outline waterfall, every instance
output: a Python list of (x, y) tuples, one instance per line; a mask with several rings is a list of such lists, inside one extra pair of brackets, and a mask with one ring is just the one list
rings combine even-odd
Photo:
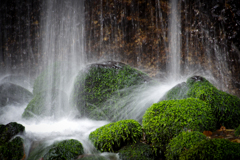
[(180, 63), (181, 59), (181, 20), (180, 8), (178, 6), (178, 0), (171, 0), (171, 8), (169, 20), (170, 25), (169, 26), (169, 30), (168, 37), (170, 38), (169, 47), (169, 52), (168, 56), (170, 56), (170, 60), (168, 64), (168, 74), (170, 74), (169, 76), (173, 81), (178, 79), (181, 74), (181, 67)]

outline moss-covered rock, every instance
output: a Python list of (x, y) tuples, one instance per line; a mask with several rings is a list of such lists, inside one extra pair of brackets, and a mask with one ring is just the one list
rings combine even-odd
[(89, 138), (97, 149), (100, 151), (105, 152), (115, 152), (119, 150), (122, 147), (126, 145), (138, 142), (141, 139), (142, 135), (142, 128), (140, 124), (136, 121), (134, 120), (120, 120), (122, 121), (113, 122), (103, 126), (90, 133)]
[(240, 124), (235, 130), (234, 134), (236, 135), (234, 136), (240, 136)]
[(20, 105), (26, 103), (27, 103), (31, 100), (33, 96), (31, 92), (24, 88), (15, 84), (7, 82), (0, 84), (0, 107), (3, 107), (7, 105)]
[(154, 160), (155, 156), (154, 151), (153, 153), (152, 147), (149, 147), (151, 146), (140, 142), (138, 143), (126, 146), (119, 150), (119, 158), (125, 160)]
[(144, 114), (142, 123), (144, 130), (146, 134), (146, 138), (147, 142), (152, 144), (155, 149), (160, 148), (160, 151), (164, 151), (166, 146), (172, 138), (176, 136), (184, 130), (190, 129), (194, 131), (198, 131), (202, 132), (205, 130), (215, 130), (216, 120), (214, 116), (210, 107), (204, 102), (198, 99), (194, 98), (189, 98), (187, 99), (162, 101), (158, 103), (153, 104)]
[(209, 82), (209, 81), (202, 77), (198, 76), (193, 76), (188, 79), (186, 83), (182, 83), (181, 85), (177, 85), (166, 94), (163, 99), (167, 100), (174, 99), (182, 99), (191, 97), (194, 98), (198, 98), (204, 101), (209, 104), (213, 111), (217, 120), (217, 128), (220, 128), (221, 125), (223, 125), (227, 128), (236, 128), (239, 123), (240, 123), (240, 119), (238, 118), (240, 114), (240, 99), (237, 97), (229, 94), (225, 92), (219, 90)]
[(44, 155), (43, 159), (46, 160), (51, 160), (55, 159), (62, 160), (75, 160), (78, 156), (83, 154), (84, 153), (82, 144), (79, 141), (72, 139), (68, 140), (66, 140), (53, 144), (50, 150)]
[[(93, 119), (102, 120), (108, 119), (108, 113), (112, 112), (111, 108), (118, 99), (129, 94), (129, 92), (118, 92), (122, 89), (129, 87), (135, 86), (141, 84), (150, 80), (150, 79), (146, 74), (120, 62), (114, 62), (106, 62), (99, 64), (92, 64), (86, 67), (85, 69), (81, 70), (75, 80), (74, 87), (74, 91), (73, 91), (71, 100), (73, 105), (80, 111), (81, 115), (89, 117)], [(112, 98), (111, 103), (104, 104), (105, 100)], [(121, 105), (117, 107), (122, 107)], [(114, 97), (111, 96), (114, 94)]]
[(91, 156), (86, 156), (82, 158), (79, 159), (81, 160), (109, 160), (103, 156), (99, 155), (89, 155)]
[(24, 146), (23, 139), (19, 137), (14, 138), (11, 142), (10, 142), (3, 144), (5, 145), (0, 145), (0, 159), (3, 160), (23, 160), (25, 159)]
[(54, 89), (56, 90), (43, 91), (35, 94), (34, 98), (30, 101), (28, 105), (25, 109), (23, 115), (22, 113), (22, 117), (27, 119), (31, 118), (35, 116), (42, 116), (40, 117), (49, 116), (53, 116), (56, 118), (58, 118), (62, 116), (67, 114), (69, 110), (64, 107), (67, 106), (68, 103), (67, 96), (63, 91), (58, 90)]
[(59, 160), (73, 160), (77, 159), (78, 156), (83, 154), (84, 153), (82, 144), (78, 141), (73, 139), (68, 140), (58, 141), (51, 145), (49, 145), (45, 143), (38, 143), (33, 146), (32, 147), (28, 160), (37, 160), (41, 158), (42, 158), (45, 160), (50, 160), (54, 159)]
[(215, 159), (220, 160), (225, 160), (229, 159), (234, 160), (240, 159), (240, 144), (238, 143), (232, 142), (228, 140), (224, 139), (206, 139), (208, 140), (204, 140), (198, 143), (189, 149), (189, 150), (182, 152), (179, 159), (182, 160), (211, 160)]
[(2, 145), (6, 143), (11, 139), (18, 134), (22, 133), (23, 131), (24, 133), (25, 128), (24, 126), (15, 122), (12, 122), (6, 125), (0, 125), (0, 145)]
[(178, 160), (181, 153), (184, 151), (189, 149), (196, 144), (201, 141), (206, 139), (206, 136), (204, 134), (197, 131), (191, 131), (193, 132), (186, 131), (184, 131), (172, 139), (170, 141), (168, 145), (167, 146), (165, 156), (167, 160)]

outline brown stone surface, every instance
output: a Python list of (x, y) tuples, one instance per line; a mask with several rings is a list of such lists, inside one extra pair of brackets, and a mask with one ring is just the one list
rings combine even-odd
[[(105, 60), (118, 60), (126, 63), (145, 71), (154, 77), (163, 77), (167, 75), (167, 67), (170, 61), (169, 50), (169, 17), (171, 6), (170, 0), (85, 0), (85, 20), (86, 24), (85, 35), (85, 48), (88, 61)], [(214, 76), (220, 83), (217, 88), (227, 91), (240, 97), (240, 5), (240, 1), (232, 0), (221, 0), (217, 1), (201, 0), (196, 1), (188, 0), (178, 0), (178, 8), (181, 9), (181, 18), (177, 20), (181, 23), (181, 73), (185, 74), (194, 69), (199, 69), (203, 71), (211, 71)], [(5, 0), (0, 0), (0, 70), (23, 72), (34, 74), (42, 62), (43, 54), (41, 48), (43, 33), (41, 29), (46, 18), (46, 14), (43, 8), (46, 8), (44, 1), (38, 0), (17, 0), (13, 1)]]
[[(104, 58), (110, 60), (118, 60), (122, 61), (147, 72), (153, 76), (162, 76), (166, 75), (168, 63), (170, 62), (169, 51), (169, 18), (171, 3), (167, 0), (89, 0), (85, 1), (86, 25), (86, 50), (90, 60), (96, 60)], [(178, 20), (181, 25), (181, 70), (182, 74), (186, 73), (195, 69), (199, 69), (205, 72), (209, 70), (220, 83), (218, 88), (236, 95), (240, 95), (239, 85), (240, 79), (239, 50), (240, 34), (239, 30), (240, 18), (239, 2), (231, 0), (215, 2), (204, 0), (195, 1), (187, 0), (182, 1), (178, 0), (178, 8), (181, 9), (181, 19)]]

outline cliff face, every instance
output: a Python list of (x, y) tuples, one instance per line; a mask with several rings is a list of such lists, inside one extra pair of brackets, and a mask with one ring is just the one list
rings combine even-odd
[[(117, 59), (146, 71), (153, 76), (162, 76), (168, 74), (167, 72), (171, 57), (170, 50), (170, 34), (171, 36), (170, 24), (171, 18), (169, 18), (172, 5), (169, 0), (91, 0), (85, 1), (86, 25), (86, 51), (89, 59), (94, 60), (103, 58), (108, 59)], [(177, 24), (181, 31), (180, 38), (180, 72), (183, 74), (197, 70), (205, 72), (210, 71), (213, 75), (220, 83), (218, 87), (231, 93), (239, 95), (240, 82), (239, 47), (240, 38), (239, 34), (240, 26), (240, 11), (239, 9), (240, 3), (233, 0), (215, 2), (204, 0), (193, 1), (189, 0), (179, 0), (177, 6), (180, 11), (178, 17)]]
[(5, 0), (1, 0), (0, 3), (0, 65), (1, 67), (0, 71), (15, 72), (19, 73), (20, 72), (24, 72), (25, 69), (27, 74), (30, 69), (33, 73), (32, 67), (38, 66), (41, 55), (39, 51), (40, 41), (41, 34), (39, 29), (40, 27), (40, 15), (42, 8), (42, 4), (40, 0), (17, 0), (13, 1)]
[[(170, 37), (171, 33), (170, 26), (171, 19), (170, 12), (173, 6), (169, 0), (85, 0), (85, 48), (88, 61), (104, 60), (120, 60), (147, 72), (152, 76), (161, 77), (168, 75), (169, 64), (171, 63), (170, 44)], [(203, 72), (210, 71), (219, 82), (218, 88), (225, 90), (233, 94), (240, 96), (240, 59), (239, 55), (240, 37), (240, 2), (233, 0), (221, 0), (217, 1), (201, 0), (196, 1), (188, 0), (177, 0), (178, 19), (176, 23), (180, 32), (180, 46), (179, 50), (180, 54), (180, 71), (182, 75), (197, 70)], [(35, 0), (17, 0), (13, 2), (5, 0), (0, 0), (0, 71), (34, 73), (42, 63), (44, 54), (41, 47), (43, 42), (44, 33), (43, 26), (47, 15), (45, 10), (46, 6), (45, 1)]]

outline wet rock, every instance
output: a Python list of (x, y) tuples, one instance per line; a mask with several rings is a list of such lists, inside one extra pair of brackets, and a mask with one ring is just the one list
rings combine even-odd
[(6, 143), (10, 140), (15, 136), (18, 134), (22, 133), (23, 131), (24, 133), (25, 128), (24, 126), (15, 122), (12, 122), (6, 125), (0, 125), (0, 145), (2, 145)]
[(102, 152), (114, 152), (118, 151), (121, 147), (138, 142), (141, 138), (142, 136), (142, 128), (140, 124), (137, 121), (133, 120), (120, 120), (122, 121), (113, 122), (103, 126), (90, 133), (89, 138), (97, 149)]
[[(121, 62), (117, 62), (109, 61), (110, 62), (98, 63), (89, 65), (85, 69), (81, 70), (75, 80), (74, 85), (74, 90), (71, 96), (72, 105), (78, 109), (81, 115), (81, 116), (99, 120), (105, 120), (109, 118), (108, 116), (110, 112), (113, 112), (112, 108), (118, 99), (129, 94), (129, 91), (125, 92), (120, 92), (120, 91), (128, 88), (133, 87), (133, 88), (150, 81), (152, 79), (148, 75)], [(111, 98), (111, 104), (103, 104)], [(117, 107), (122, 107), (121, 105)]]
[(126, 146), (119, 150), (119, 157), (120, 159), (129, 160), (135, 160), (139, 159), (144, 160), (154, 160), (156, 156), (151, 146), (143, 143), (138, 142), (140, 143), (138, 143), (131, 145)]
[(20, 105), (26, 103), (27, 103), (31, 100), (33, 96), (31, 92), (30, 92), (26, 89), (20, 86), (16, 85), (12, 83), (6, 82), (0, 84), (0, 107), (3, 107), (7, 105)]
[(19, 137), (14, 138), (12, 141), (11, 141), (3, 145), (0, 145), (0, 159), (3, 160), (25, 160), (26, 156), (24, 150), (24, 146), (23, 139)]
[(68, 101), (66, 93), (62, 91), (55, 89), (51, 89), (53, 90), (46, 90), (35, 94), (34, 98), (31, 100), (25, 109), (23, 114), (22, 115), (23, 118), (27, 119), (39, 116), (43, 117), (54, 116), (54, 118), (60, 118), (60, 117), (69, 113), (70, 113), (70, 109), (68, 108), (66, 108), (68, 103)]
[(23, 139), (19, 137), (14, 138), (15, 136), (24, 132), (25, 128), (24, 126), (15, 122), (12, 122), (6, 125), (0, 125), (0, 159), (3, 160), (24, 160), (25, 158), (24, 146)]
[(212, 131), (216, 129), (216, 119), (212, 110), (207, 103), (203, 101), (196, 98), (186, 98), (188, 99), (176, 100), (168, 100), (162, 101), (158, 103), (153, 104), (152, 106), (148, 108), (143, 117), (142, 125), (144, 130), (146, 134), (146, 139), (149, 144), (152, 144), (153, 148), (160, 153), (164, 153), (167, 145), (172, 138), (175, 137), (184, 130), (190, 129), (196, 131), (203, 132), (204, 130), (208, 130)]
[(217, 89), (216, 87), (203, 77), (198, 76), (189, 77), (186, 83), (184, 83), (180, 84), (174, 87), (169, 91), (165, 95), (162, 100), (179, 99), (183, 99), (191, 97), (194, 98), (198, 98), (203, 101), (204, 101), (212, 108), (213, 112), (214, 113), (217, 120), (217, 128), (220, 128), (221, 125), (223, 125), (227, 128), (236, 128), (240, 122), (239, 118), (238, 117), (240, 114), (240, 99), (237, 97)]
[(221, 160), (232, 159), (240, 159), (240, 144), (238, 143), (232, 142), (228, 140), (224, 139), (207, 139), (198, 143), (194, 146), (188, 150), (187, 150), (181, 154), (179, 159), (182, 160), (188, 160), (197, 159), (201, 160), (210, 159), (217, 159)]
[(32, 149), (28, 158), (30, 160), (36, 160), (40, 159), (49, 160), (56, 159), (67, 160), (76, 159), (81, 155), (84, 153), (83, 147), (81, 143), (81, 142), (78, 141), (74, 139), (70, 139), (68, 140), (58, 141), (53, 143), (52, 145), (48, 145), (44, 143), (41, 143), (36, 146), (37, 147), (32, 148)]

